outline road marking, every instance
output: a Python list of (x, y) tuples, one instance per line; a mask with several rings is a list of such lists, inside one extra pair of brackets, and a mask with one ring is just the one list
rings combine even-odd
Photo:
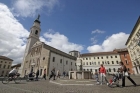
[(5, 86), (6, 86), (10, 88), (17, 89), (23, 91), (34, 93), (39, 93), (34, 91), (23, 89), (17, 88), (12, 86), (4, 85)]
[(95, 84), (63, 84), (52, 81), (49, 82), (52, 83), (60, 85), (77, 85), (90, 86)]

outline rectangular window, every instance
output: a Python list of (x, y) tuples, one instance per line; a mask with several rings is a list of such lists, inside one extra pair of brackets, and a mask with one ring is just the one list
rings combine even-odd
[(86, 64), (88, 65), (88, 61)]
[(125, 61), (128, 66), (128, 61), (126, 59)]
[(55, 58), (54, 56), (52, 61), (55, 62)]
[(85, 59), (88, 60), (88, 58)]
[(104, 61), (102, 61), (102, 64), (104, 64)]
[(94, 59), (96, 59), (95, 56)]
[(99, 60), (99, 57), (98, 58)]
[(126, 57), (126, 54), (124, 54), (124, 57)]
[(109, 63), (111, 62), (107, 61), (108, 64), (111, 64)]
[(76, 67), (76, 62), (75, 65)]
[(85, 62), (83, 62), (83, 65), (85, 65)]
[(91, 66), (91, 61), (90, 64)]
[(117, 58), (117, 56), (114, 57)]
[(108, 56), (105, 57), (108, 59)]
[(8, 65), (7, 69), (11, 68), (10, 67), (10, 65)]
[(104, 58), (102, 57), (101, 57), (102, 59)]
[(66, 66), (68, 63), (68, 61), (66, 61)]
[(114, 64), (114, 61), (112, 61), (112, 64)]
[(100, 62), (98, 62), (98, 65), (100, 65)]
[(110, 57), (113, 58), (113, 56)]
[(90, 60), (91, 60), (90, 56), (89, 59)]
[(4, 65), (3, 67), (5, 70), (6, 65)]
[(116, 64), (119, 64), (118, 60), (117, 62), (116, 60)]
[(92, 69), (89, 70), (92, 71)]
[(72, 61), (71, 64), (72, 66)]
[(131, 69), (127, 68), (128, 71), (131, 71), (129, 70)]
[(84, 58), (83, 59), (84, 61)]
[(115, 73), (116, 71), (115, 67), (114, 69), (113, 69)]
[(60, 63), (62, 63), (62, 59), (60, 59)]
[(1, 69), (1, 65), (0, 63), (0, 67)]

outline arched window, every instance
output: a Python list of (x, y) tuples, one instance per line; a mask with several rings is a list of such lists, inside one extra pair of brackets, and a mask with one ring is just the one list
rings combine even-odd
[(38, 30), (36, 30), (35, 32), (36, 36), (38, 34)]

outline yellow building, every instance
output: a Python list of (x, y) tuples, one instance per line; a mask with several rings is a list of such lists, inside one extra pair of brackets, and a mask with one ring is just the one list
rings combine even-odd
[(0, 56), (0, 76), (7, 76), (9, 72), (11, 69), (11, 67), (13, 60), (9, 58), (4, 56)]
[(127, 40), (126, 44), (125, 44), (127, 47), (132, 61), (134, 74), (140, 74), (140, 17), (139, 17), (130, 35)]

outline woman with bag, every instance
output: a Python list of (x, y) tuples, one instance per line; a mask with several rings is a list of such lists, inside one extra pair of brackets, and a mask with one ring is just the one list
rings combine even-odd
[(125, 77), (126, 77), (135, 85), (133, 86), (137, 86), (137, 84), (132, 80), (134, 79), (131, 79), (129, 75), (126, 67), (123, 63), (124, 62), (120, 62), (121, 67), (120, 70), (122, 73), (123, 74), (122, 79), (122, 87), (125, 87)]

